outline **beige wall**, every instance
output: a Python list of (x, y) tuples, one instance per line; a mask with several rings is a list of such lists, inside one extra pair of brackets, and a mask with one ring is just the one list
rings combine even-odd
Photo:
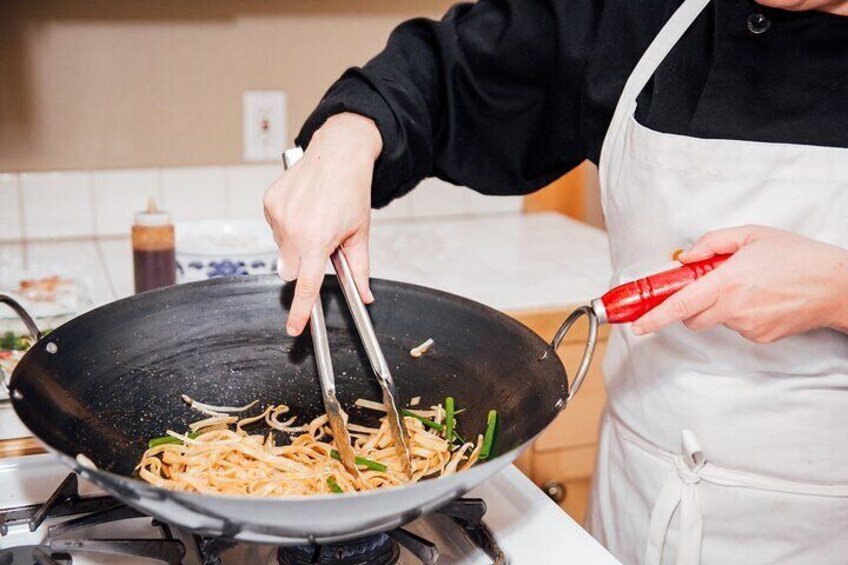
[(0, 171), (218, 164), (232, 164), (242, 161), (241, 94), (243, 90), (283, 90), (288, 93), (290, 137), (295, 133), (328, 85), (348, 66), (363, 63), (383, 46), (391, 29), (401, 21), (418, 15), (439, 16), (453, 1), (447, 0), (342, 0), (154, 1), (71, 0), (0, 1)]

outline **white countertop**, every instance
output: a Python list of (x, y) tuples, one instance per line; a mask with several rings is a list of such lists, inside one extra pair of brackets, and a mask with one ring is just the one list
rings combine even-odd
[(546, 496), (534, 496), (539, 489), (514, 466), (510, 466), (497, 475), (469, 492), (467, 496), (483, 498), (487, 503), (488, 510), (484, 519), (487, 525), (496, 535), (499, 544), (511, 563), (540, 565), (569, 563), (586, 565), (619, 564), (617, 560), (566, 513)]
[[(424, 285), (465, 296), (502, 310), (512, 311), (571, 306), (584, 303), (605, 291), (610, 274), (607, 238), (604, 232), (556, 213), (508, 214), (377, 222), (371, 228), (371, 268), (373, 276)], [(0, 272), (24, 269), (51, 271), (87, 283), (95, 306), (133, 294), (131, 247), (129, 237), (0, 244)]]

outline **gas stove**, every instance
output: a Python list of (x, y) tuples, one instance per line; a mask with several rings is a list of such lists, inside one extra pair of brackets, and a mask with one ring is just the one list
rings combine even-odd
[(166, 563), (173, 565), (282, 564), (390, 565), (423, 564), (560, 563), (566, 554), (577, 563), (616, 563), (609, 555), (514, 467), (510, 467), (465, 497), (396, 530), (335, 545), (283, 547), (239, 543), (217, 538), (204, 538), (160, 522), (128, 507), (71, 473), (54, 457), (46, 454), (0, 460), (0, 565), (23, 564), (60, 565)]

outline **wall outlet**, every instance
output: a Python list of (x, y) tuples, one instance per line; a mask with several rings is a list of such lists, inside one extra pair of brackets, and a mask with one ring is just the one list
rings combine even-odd
[(272, 161), (279, 160), (283, 151), (287, 148), (287, 108), (285, 91), (245, 91), (243, 95), (243, 157), (245, 161)]

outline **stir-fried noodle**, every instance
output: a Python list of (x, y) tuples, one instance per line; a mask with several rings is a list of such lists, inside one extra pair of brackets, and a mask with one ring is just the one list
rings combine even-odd
[[(358, 476), (351, 473), (339, 462), (326, 416), (318, 417), (305, 426), (295, 426), (296, 417), (290, 416), (286, 405), (271, 405), (255, 416), (245, 417), (234, 415), (250, 408), (255, 403), (242, 407), (218, 407), (200, 403), (184, 397), (188, 404), (209, 417), (190, 424), (190, 433), (178, 433), (168, 429), (166, 437), (153, 439), (137, 467), (139, 477), (154, 485), (174, 490), (234, 495), (285, 496), (362, 491), (447, 475), (469, 468), (480, 458), (485, 436), (479, 435), (476, 442), (463, 441), (454, 431), (448, 439), (444, 430), (456, 429), (453, 425), (445, 426), (445, 411), (441, 403), (427, 410), (404, 410), (404, 418), (410, 437), (412, 477), (408, 478), (403, 472), (386, 419), (382, 418), (378, 428), (347, 423), (357, 458)], [(383, 408), (379, 403), (360, 399), (357, 406), (378, 410)], [(251, 432), (251, 428), (264, 425), (273, 429), (266, 434)]]

